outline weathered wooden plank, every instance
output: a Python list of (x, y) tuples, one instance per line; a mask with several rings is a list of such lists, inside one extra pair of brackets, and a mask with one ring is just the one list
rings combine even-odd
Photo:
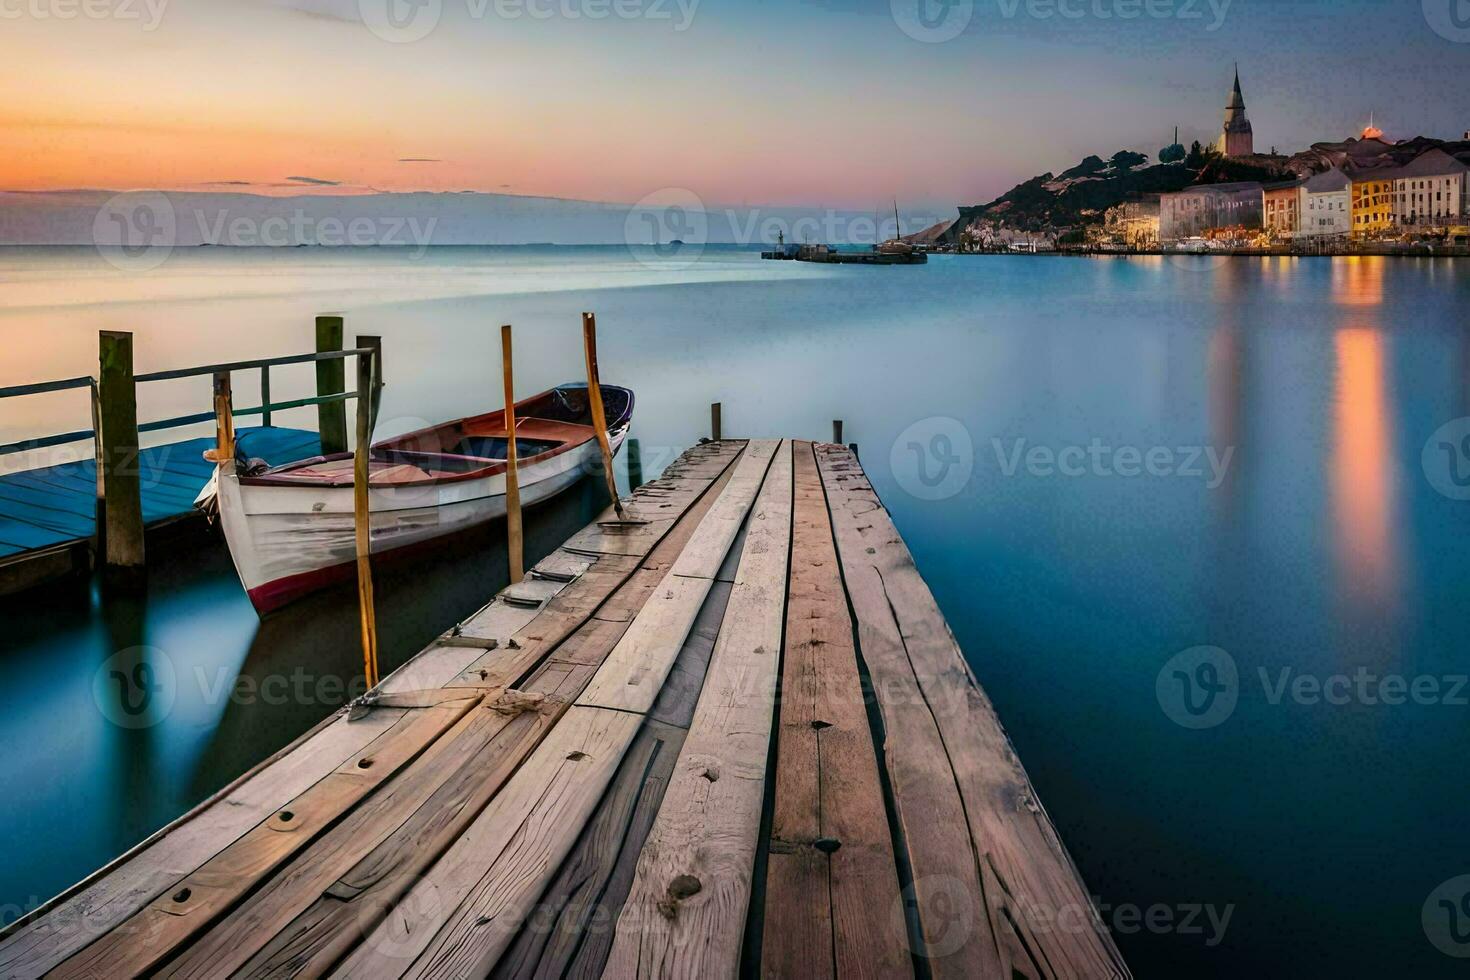
[[(247, 792), (242, 779), (67, 893), (30, 920), (11, 929), (0, 944), (0, 971), (11, 970), (16, 975), (40, 975), (117, 925), (231, 843), (377, 737), (401, 717), (401, 712), (378, 710), (368, 718), (349, 723), (341, 713), (281, 751), (248, 776), (251, 784)], [(467, 662), (483, 655), (483, 650), (432, 645), (383, 681), (382, 692), (407, 693), (435, 688), (452, 680)], [(537, 610), (494, 601), (467, 622), (465, 631), (493, 637), (511, 636), (537, 619)], [(580, 602), (594, 603), (597, 589), (605, 596), (634, 567), (629, 559), (611, 561), (601, 577), (583, 575), (573, 582)], [(559, 552), (538, 565), (562, 574), (577, 557)], [(547, 580), (544, 586), (552, 595), (567, 590), (567, 583)], [(728, 463), (738, 445), (722, 457)]]
[[(411, 907), (382, 923), (349, 961), (358, 970), (393, 968), (374, 953), (362, 950), (393, 937), (397, 948), (400, 934), (421, 947), (409, 975), (460, 975), (460, 970), (487, 971), (514, 937), (531, 906), (576, 841), (603, 789), (599, 785), (593, 795), (551, 800), (535, 835), (518, 836), (505, 824), (520, 812), (512, 810), (510, 816), (493, 801), (440, 863), (428, 872), (428, 885), (420, 884), (421, 895), (434, 895), (438, 904), (431, 910), (414, 907), (412, 894), (405, 902)], [(621, 677), (629, 676), (626, 664), (613, 662), (635, 631), (680, 645), (690, 626), (667, 614), (669, 609), (694, 600), (680, 591), (698, 584), (700, 597), (708, 593), (712, 580), (683, 578), (670, 573), (630, 624), (620, 624), (626, 631), (601, 665), (590, 689), (611, 670)], [(728, 527), (732, 486), (743, 497), (751, 469), (763, 474), (770, 460), (765, 446), (749, 446), (726, 485), (682, 547), (675, 563), (693, 550), (727, 547), (739, 529)], [(604, 777), (609, 780), (627, 743), (617, 746)], [(530, 760), (516, 779), (540, 779)], [(441, 909), (446, 890), (457, 905), (449, 915)], [(642, 712), (621, 705), (617, 713), (633, 719)], [(633, 673), (635, 685), (648, 675)], [(483, 873), (477, 880), (470, 872), (478, 867)], [(659, 685), (669, 667), (659, 669)], [(436, 930), (430, 940), (425, 933)]]
[(29, 977), (41, 975), (125, 920), (176, 882), (348, 760), (400, 720), (402, 709), (375, 711), (369, 717), (348, 724), (341, 712), (180, 819), (61, 897), (53, 905), (13, 929), (0, 944), (0, 976)]
[(663, 689), (595, 813), (551, 883), (532, 908), (511, 945), (496, 964), (493, 977), (592, 978), (600, 976), (613, 940), (613, 928), (632, 883), (637, 859), (657, 811), (694, 712), (710, 658), (726, 608), (741, 545), (739, 536), (719, 579), (714, 583)]
[(852, 637), (852, 627), (823, 489), (810, 442), (794, 444), (794, 493), (792, 547), (780, 705), (777, 767), (767, 869), (761, 967), (764, 976), (901, 978), (913, 975), (892, 843)]
[(792, 463), (789, 443), (783, 443), (775, 456), (755, 506), (721, 630), (688, 735), (652, 829), (639, 857), (634, 884), (620, 915), (605, 974), (612, 977), (659, 976), (734, 977), (738, 969), (760, 821), (782, 636), (792, 516)]
[(611, 944), (614, 924), (633, 880), (637, 857), (654, 819), (685, 736), (684, 729), (648, 720), (629, 748), (612, 783), (579, 839), (490, 975), (498, 980), (513, 978), (599, 978)]
[(738, 532), (745, 513), (750, 510), (779, 443), (772, 441), (750, 441), (731, 479), (667, 575), (577, 703), (645, 714), (652, 706)]
[[(922, 940), (934, 976), (987, 975), (1013, 977), (1125, 977), (1130, 974), (1092, 909), (1088, 893), (1045, 812), (990, 703), (978, 685), (904, 543), (850, 451), (833, 445), (816, 448), (847, 588), (858, 622), (859, 644), (876, 692), (887, 736), (885, 751), (889, 778), (912, 865)], [(1089, 929), (1057, 929), (1050, 923), (1077, 920), (1079, 910), (1089, 910)], [(953, 932), (957, 907), (972, 928), (961, 943)]]
[[(367, 978), (483, 975), (520, 922), (517, 912), (526, 893), (535, 894), (565, 856), (574, 835), (565, 833), (566, 824), (584, 825), (641, 725), (642, 717), (626, 712), (574, 705), (474, 823), (350, 956), (334, 976)], [(485, 878), (496, 887), (477, 888)]]
[(411, 712), (358, 753), (191, 873), (170, 885), (158, 899), (47, 974), (54, 978), (139, 975), (154, 966), (292, 856), (312, 843), (330, 824), (415, 758), (422, 750), (463, 717), (477, 702), (479, 695)]
[[(486, 678), (473, 677), (484, 688), (516, 686), (525, 691), (549, 696), (533, 719), (501, 722), (465, 734), (466, 747), (444, 755), (429, 756), (403, 780), (389, 787), (393, 805), (383, 809), (375, 798), (285, 872), (169, 968), (180, 976), (199, 965), (237, 964), (254, 954), (242, 971), (248, 975), (320, 973), (348, 951), (481, 810), (512, 771), (535, 747), (611, 650), (627, 624), (590, 619), (562, 643), (565, 616), (549, 607), (517, 635), (522, 640), (484, 655)], [(651, 563), (666, 566), (681, 552), (733, 474), (728, 469), (707, 485), (708, 494), (693, 504), (649, 557)], [(627, 580), (613, 595), (631, 591), (648, 595), (642, 582)], [(537, 625), (549, 614), (556, 624), (546, 629)], [(538, 665), (557, 643), (553, 659)], [(464, 772), (442, 772), (452, 766), (466, 767)]]
[[(436, 838), (461, 810), (483, 802), (506, 781), (514, 767), (506, 755), (534, 744), (551, 726), (557, 702), (543, 702), (542, 708), (513, 715), (501, 712), (488, 699), (433, 745), (402, 774), (356, 808), (311, 847), (266, 881), (263, 885), (156, 974), (161, 977), (212, 977), (241, 970), (250, 961), (250, 976), (263, 974), (300, 950), (291, 943), (298, 935), (278, 936), (289, 923), (313, 907), (336, 882), (345, 877), (388, 842), (389, 846), (410, 841), (421, 844)], [(314, 955), (337, 936), (301, 929), (314, 942), (306, 952)], [(264, 948), (266, 965), (251, 961)]]

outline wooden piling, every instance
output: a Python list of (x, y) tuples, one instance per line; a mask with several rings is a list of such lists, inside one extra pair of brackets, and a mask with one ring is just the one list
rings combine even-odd
[(524, 554), (522, 520), (518, 478), (518, 456), (516, 444), (516, 422), (513, 372), (512, 327), (508, 324), (501, 327), (504, 398), (504, 417), (507, 437), (506, 462), (506, 486), (507, 530), (509, 578), (512, 584), (522, 581), (524, 574)]
[(843, 440), (843, 421), (839, 419), (832, 422), (833, 430), (832, 444), (842, 445)]
[(722, 427), (721, 423), (722, 407), (721, 403), (716, 402), (711, 404), (711, 439), (714, 441), (720, 441), (722, 437)]
[[(354, 518), (356, 541), (356, 556), (361, 634), (366, 682), (371, 690), (379, 681), (373, 583), (370, 556), (370, 531), (369, 458), (372, 430), (371, 397), (359, 397), (357, 401), (356, 443), (354, 461)], [(357, 355), (357, 381), (359, 394), (370, 390), (374, 369), (372, 355)], [(338, 318), (338, 335), (340, 344), (340, 318)], [(323, 433), (324, 451), (326, 437)]]
[(133, 336), (127, 332), (103, 331), (99, 333), (99, 358), (97, 427), (99, 497), (103, 500), (104, 515), (98, 526), (103, 528), (106, 571), (113, 580), (141, 577), (145, 569), (144, 528), (141, 503), (138, 425), (133, 363)]
[(641, 447), (638, 439), (631, 438), (627, 440), (627, 453), (626, 457), (628, 478), (630, 492), (636, 491), (643, 483), (643, 476), (641, 458)]
[(370, 406), (370, 425), (374, 432), (380, 416), (381, 393), (383, 385), (382, 337), (373, 335), (358, 335), (355, 339), (355, 346), (359, 349), (369, 348), (374, 352), (371, 359), (373, 367)]
[(205, 454), (218, 464), (230, 464), (235, 454), (235, 436), (233, 418), (233, 406), (231, 376), (227, 370), (213, 374), (213, 403), (216, 415), (217, 437), (216, 449), (211, 454)]
[(595, 314), (584, 311), (583, 320), (584, 349), (586, 358), (590, 409), (602, 457), (605, 478), (612, 505), (619, 516), (623, 516), (623, 506), (617, 489), (602, 397), (597, 356)]
[[(338, 401), (318, 405), (319, 433), (324, 454), (345, 452), (347, 448), (345, 403)], [(324, 315), (316, 317), (316, 349), (318, 353), (343, 350), (344, 326), (343, 317), (335, 315)], [(317, 396), (322, 397), (342, 393), (345, 389), (345, 366), (342, 360), (316, 361)]]

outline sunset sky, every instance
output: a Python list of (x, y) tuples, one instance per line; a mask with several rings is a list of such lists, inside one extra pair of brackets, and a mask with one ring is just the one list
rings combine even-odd
[[(904, 0), (615, 0), (630, 16), (589, 17), (614, 0), (0, 0), (0, 189), (26, 190), (70, 188), (248, 190), (275, 194), (366, 190), (476, 190), (629, 202), (662, 188), (683, 186), (711, 202), (869, 208), (897, 196), (907, 205), (942, 207), (988, 200), (1023, 178), (1127, 147), (1156, 153), (1178, 124), (1183, 141), (1214, 138), (1237, 58), (1258, 149), (1292, 150), (1357, 133), (1371, 114), (1390, 137), (1458, 137), (1470, 127), (1470, 20), (1452, 18), (1452, 0), (976, 0), (967, 27), (956, 38), (929, 44), (905, 33)], [(386, 40), (382, 13), (387, 5), (436, 19), (423, 38)]]

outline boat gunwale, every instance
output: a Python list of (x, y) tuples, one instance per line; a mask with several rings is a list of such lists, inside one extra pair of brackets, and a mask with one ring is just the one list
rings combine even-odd
[[(242, 487), (267, 487), (314, 490), (351, 488), (354, 480), (315, 480), (292, 478), (293, 467), (309, 463), (336, 462), (354, 459), (354, 452), (340, 452), (300, 460), (259, 475), (240, 475), (236, 478)], [(413, 451), (423, 456), (452, 460), (485, 460), (487, 465), (460, 473), (452, 473), (375, 485), (369, 477), (369, 488), (378, 492), (481, 480), (505, 474), (508, 461), (459, 454)], [(414, 438), (471, 422), (488, 421), (505, 414), (503, 410), (460, 418), (400, 435), (373, 445), (369, 451), (380, 449), (396, 450), (398, 444)], [(582, 447), (596, 438), (595, 428), (587, 424), (580, 438), (563, 440), (552, 449), (518, 460), (518, 470), (550, 460), (571, 450)], [(607, 430), (610, 439), (620, 437), (631, 424), (635, 397), (632, 389), (600, 383), (600, 389), (626, 392), (627, 406), (617, 419), (608, 423)], [(584, 386), (564, 383), (515, 403), (518, 410), (547, 398), (559, 390)], [(522, 422), (538, 421), (534, 415), (517, 421)], [(561, 423), (556, 424), (578, 425), (582, 423)]]

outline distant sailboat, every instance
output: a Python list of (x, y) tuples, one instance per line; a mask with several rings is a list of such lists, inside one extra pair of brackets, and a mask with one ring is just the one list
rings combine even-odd
[(917, 249), (914, 245), (903, 240), (902, 235), (902, 228), (896, 198), (894, 202), (895, 232), (894, 237), (876, 246), (875, 250), (881, 255), (894, 256), (904, 256), (908, 262), (918, 264), (927, 262), (927, 254)]

